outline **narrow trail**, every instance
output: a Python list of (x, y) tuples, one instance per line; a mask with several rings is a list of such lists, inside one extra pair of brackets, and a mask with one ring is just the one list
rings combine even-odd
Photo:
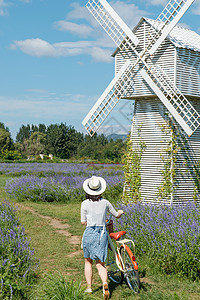
[[(39, 217), (48, 221), (48, 225), (54, 228), (56, 232), (57, 233), (62, 235), (66, 237), (67, 238), (67, 242), (72, 245), (80, 245), (81, 243), (81, 238), (82, 237), (73, 235), (67, 230), (71, 227), (69, 224), (65, 223), (63, 223), (63, 221), (59, 219), (50, 217), (51, 216), (45, 216), (37, 212), (32, 208), (25, 206), (21, 204), (17, 204), (20, 209), (26, 210)], [(78, 250), (69, 254), (68, 257), (72, 257), (81, 253), (82, 253), (82, 250)]]
[[(81, 243), (81, 237), (79, 236), (72, 235), (67, 229), (71, 227), (69, 224), (65, 223), (62, 222), (62, 220), (55, 218), (53, 218), (49, 216), (45, 216), (37, 212), (32, 208), (25, 206), (21, 204), (17, 204), (20, 209), (26, 210), (39, 217), (48, 221), (48, 225), (49, 225), (55, 229), (56, 233), (63, 235), (67, 238), (67, 242), (71, 244), (72, 245), (80, 245)], [(149, 285), (155, 284), (153, 281), (148, 278), (144, 277), (139, 279), (142, 281), (140, 282), (147, 284), (151, 284)], [(73, 257), (77, 255), (82, 254), (83, 251), (81, 249), (77, 251), (75, 251), (67, 255), (69, 257)]]

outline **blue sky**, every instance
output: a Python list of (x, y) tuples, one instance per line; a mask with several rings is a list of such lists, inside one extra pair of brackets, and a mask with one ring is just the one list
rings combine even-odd
[[(115, 45), (90, 14), (85, 7), (87, 0), (78, 1), (74, 0), (0, 0), (0, 64), (1, 68), (0, 79), (0, 121), (10, 128), (13, 139), (22, 124), (36, 124), (43, 123), (47, 125), (64, 122), (75, 127), (78, 131), (86, 132), (81, 124), (82, 120), (112, 79), (114, 74), (114, 60), (111, 55), (115, 49)], [(142, 16), (156, 19), (167, 1), (159, 0), (114, 0), (109, 2), (132, 30)], [(122, 133), (126, 131), (131, 118), (132, 103), (124, 100), (119, 103), (105, 123), (101, 130), (106, 134), (114, 132)], [(195, 31), (200, 34), (200, 0), (196, 0), (181, 20), (181, 25)]]

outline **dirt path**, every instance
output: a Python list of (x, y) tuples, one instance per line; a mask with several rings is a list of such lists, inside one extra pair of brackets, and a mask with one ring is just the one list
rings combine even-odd
[[(56, 231), (56, 233), (63, 235), (67, 238), (67, 242), (72, 245), (80, 245), (81, 243), (81, 238), (82, 237), (73, 235), (66, 229), (70, 228), (70, 225), (66, 223), (63, 223), (62, 220), (55, 218), (53, 218), (49, 216), (45, 216), (37, 212), (32, 208), (25, 206), (21, 204), (17, 204), (20, 209), (26, 210), (39, 217), (48, 221), (48, 224), (53, 227)], [(79, 250), (69, 254), (68, 256), (71, 257), (79, 254), (82, 253), (82, 250)]]

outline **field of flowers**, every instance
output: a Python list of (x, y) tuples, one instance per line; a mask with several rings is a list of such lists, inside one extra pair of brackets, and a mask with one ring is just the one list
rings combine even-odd
[[(93, 175), (105, 177), (108, 187), (104, 196), (120, 209), (124, 210), (125, 214), (115, 225), (116, 230), (127, 230), (127, 236), (134, 240), (136, 247), (136, 255), (147, 259), (150, 267), (155, 268), (159, 271), (169, 274), (175, 274), (179, 277), (186, 277), (192, 280), (198, 280), (200, 276), (200, 206), (191, 202), (188, 206), (177, 206), (173, 207), (165, 206), (146, 206), (139, 204), (130, 204), (125, 206), (121, 203), (121, 199), (123, 184), (123, 170), (121, 165), (105, 164), (36, 163), (27, 163), (23, 164), (0, 164), (0, 173), (7, 177), (6, 188), (7, 193), (18, 201), (49, 202), (70, 202), (70, 206), (75, 201), (82, 201), (85, 197), (82, 187), (83, 181), (87, 178)], [(19, 262), (34, 255), (29, 248), (28, 242), (24, 237), (23, 227), (19, 225), (9, 204), (3, 204), (2, 206), (6, 212), (10, 213), (11, 217), (1, 217), (3, 224), (4, 231), (0, 230), (2, 247), (0, 251), (6, 255), (1, 255), (1, 267), (0, 271), (1, 281), (1, 289), (0, 300), (4, 289), (10, 298), (16, 289), (20, 291), (26, 288), (33, 267), (31, 258), (23, 263), (24, 270)], [(13, 236), (14, 241), (7, 252), (3, 250)], [(19, 246), (23, 248), (20, 255), (20, 261), (15, 259), (16, 254)], [(11, 274), (8, 281), (4, 281), (4, 274)], [(14, 280), (15, 276), (26, 279), (28, 281), (18, 280)], [(15, 242), (15, 237), (22, 239), (17, 245)], [(14, 234), (12, 228), (17, 228), (18, 232)], [(6, 225), (5, 219), (12, 220)]]
[(26, 292), (30, 289), (30, 285), (33, 281), (35, 275), (35, 271), (37, 267), (37, 262), (34, 256), (34, 250), (30, 249), (29, 242), (25, 235), (25, 231), (23, 226), (21, 225), (16, 217), (15, 209), (11, 205), (10, 203), (5, 201), (0, 206), (0, 273), (0, 299), (26, 299)]
[(118, 229), (122, 229), (127, 231), (129, 237), (135, 241), (138, 254), (148, 257), (151, 267), (159, 266), (161, 270), (168, 274), (176, 274), (181, 277), (185, 276), (195, 280), (200, 278), (200, 206), (193, 203), (183, 207), (179, 206), (172, 207), (166, 206), (146, 206), (139, 204), (129, 205), (127, 206), (121, 205), (120, 208), (125, 210), (125, 214), (115, 226), (119, 226)]
[(120, 193), (121, 189), (122, 191), (123, 176), (122, 166), (118, 165), (100, 164), (82, 164), (64, 163), (56, 164), (48, 163), (44, 164), (36, 163), (27, 163), (23, 164), (0, 164), (0, 173), (13, 177), (7, 180), (6, 187), (6, 192), (16, 199), (20, 201), (28, 200), (36, 202), (38, 201), (51, 202), (55, 201), (60, 202), (83, 200), (85, 195), (82, 189), (83, 180), (93, 175), (100, 176), (106, 179), (108, 187), (108, 194), (110, 190), (111, 197), (115, 197), (113, 187), (117, 187)]

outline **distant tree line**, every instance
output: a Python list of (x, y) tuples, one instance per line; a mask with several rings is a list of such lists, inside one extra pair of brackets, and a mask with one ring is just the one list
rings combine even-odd
[(122, 139), (113, 140), (107, 138), (102, 134), (98, 135), (94, 134), (93, 138), (88, 135), (79, 132), (72, 126), (68, 126), (64, 123), (58, 124), (52, 124), (48, 126), (44, 124), (34, 125), (22, 125), (19, 130), (16, 136), (16, 142), (13, 141), (9, 130), (3, 123), (0, 123), (0, 156), (11, 160), (13, 155), (14, 156), (25, 158), (29, 156), (37, 156), (41, 154), (47, 155), (51, 154), (60, 159), (80, 159), (103, 160), (101, 161), (108, 160), (118, 162), (120, 161), (125, 147), (125, 144)]

